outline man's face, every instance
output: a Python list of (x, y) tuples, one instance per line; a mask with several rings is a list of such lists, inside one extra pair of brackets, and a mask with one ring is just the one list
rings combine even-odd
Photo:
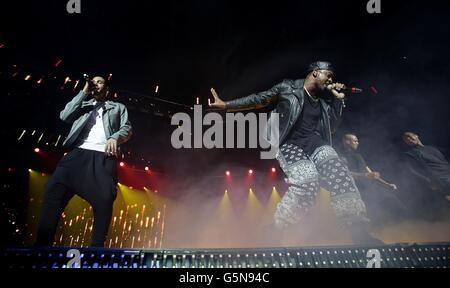
[(315, 70), (313, 73), (316, 85), (322, 91), (326, 89), (327, 85), (332, 84), (333, 82), (333, 78), (334, 74), (332, 71), (328, 70)]
[(417, 146), (420, 142), (419, 137), (418, 135), (411, 132), (407, 132), (403, 134), (403, 140), (405, 143), (406, 144), (410, 146)]
[(357, 150), (358, 146), (359, 146), (359, 142), (358, 138), (354, 135), (348, 134), (350, 135), (346, 135), (344, 139), (344, 144), (349, 148), (352, 150)]
[(95, 98), (102, 98), (106, 97), (106, 93), (107, 89), (106, 82), (104, 78), (99, 76), (97, 76), (93, 78), (92, 81), (94, 85), (93, 93)]

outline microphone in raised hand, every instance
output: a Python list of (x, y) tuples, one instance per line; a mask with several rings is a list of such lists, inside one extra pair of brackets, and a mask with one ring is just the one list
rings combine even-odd
[(331, 83), (326, 86), (327, 90), (328, 90), (338, 99), (344, 99), (345, 97), (345, 93), (341, 92), (344, 90), (345, 85), (341, 83)]
[(94, 87), (95, 87), (93, 82), (87, 74), (84, 74), (83, 76), (86, 82), (86, 83), (83, 89), (83, 92), (87, 94), (92, 94), (93, 92)]

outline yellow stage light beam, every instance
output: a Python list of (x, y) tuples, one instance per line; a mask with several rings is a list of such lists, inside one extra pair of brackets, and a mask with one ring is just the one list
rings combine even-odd
[(262, 216), (263, 216), (264, 210), (263, 212), (262, 206), (259, 200), (256, 196), (252, 189), (250, 188), (248, 193), (246, 205), (245, 205), (243, 214), (244, 218), (245, 219), (249, 221), (254, 221)]
[(219, 204), (218, 215), (219, 219), (222, 221), (231, 221), (232, 216), (234, 215), (233, 211), (232, 204), (229, 197), (228, 190), (225, 190), (225, 191), (221, 200)]
[(267, 209), (272, 212), (274, 212), (281, 198), (275, 186), (272, 189), (271, 195), (267, 204)]

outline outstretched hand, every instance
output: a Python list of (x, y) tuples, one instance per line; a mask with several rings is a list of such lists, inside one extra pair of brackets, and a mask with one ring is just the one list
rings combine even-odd
[(393, 191), (395, 191), (399, 188), (394, 184), (389, 184), (389, 185)]
[(214, 88), (211, 88), (210, 90), (212, 95), (214, 98), (214, 102), (209, 103), (209, 106), (212, 107), (216, 108), (225, 109), (226, 107), (226, 105), (224, 101), (220, 99)]

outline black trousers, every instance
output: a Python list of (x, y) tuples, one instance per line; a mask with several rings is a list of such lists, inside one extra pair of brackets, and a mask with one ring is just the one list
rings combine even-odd
[(70, 200), (75, 194), (87, 201), (92, 207), (93, 211), (94, 221), (92, 233), (91, 246), (99, 247), (103, 247), (107, 234), (112, 215), (113, 203), (117, 195), (117, 162), (115, 157), (109, 156), (101, 152), (76, 148), (64, 156), (60, 161), (52, 177), (47, 184), (45, 189), (38, 227), (36, 246), (52, 246), (54, 239), (58, 222), (62, 213)]

